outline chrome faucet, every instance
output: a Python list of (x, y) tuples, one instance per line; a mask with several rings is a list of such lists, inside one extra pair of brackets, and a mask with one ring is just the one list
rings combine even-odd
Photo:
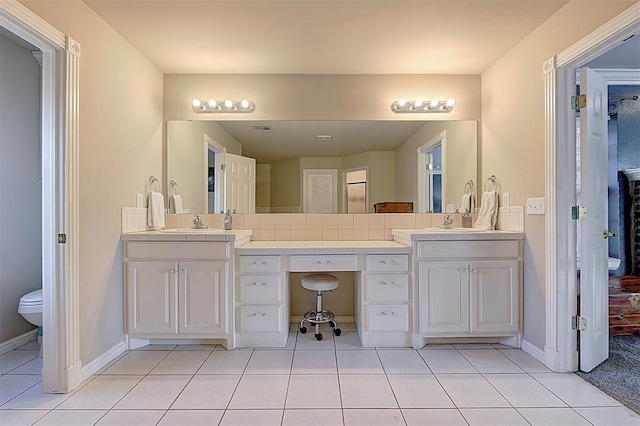
[(195, 215), (195, 217), (193, 221), (193, 229), (205, 229), (208, 227), (202, 223), (202, 219), (199, 215)]
[(448, 213), (444, 218), (443, 224), (439, 225), (438, 228), (445, 229), (450, 229), (454, 228), (453, 224), (453, 220)]

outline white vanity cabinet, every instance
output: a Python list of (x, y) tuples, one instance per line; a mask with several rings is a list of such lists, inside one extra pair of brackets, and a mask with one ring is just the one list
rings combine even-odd
[(227, 242), (126, 242), (125, 247), (125, 285), (127, 334), (131, 337), (140, 338), (226, 338), (230, 336), (227, 316), (229, 300), (229, 248)]
[(239, 255), (237, 265), (235, 295), (235, 342), (237, 347), (285, 347), (287, 342), (289, 328), (288, 289), (287, 275), (284, 271), (283, 256), (279, 255)]
[[(486, 241), (421, 241), (417, 243), (417, 299), (419, 337), (424, 338), (459, 337), (515, 337), (519, 339), (522, 329), (522, 243), (518, 240), (508, 241), (488, 240)], [(424, 341), (414, 342), (414, 346), (422, 346)]]
[(395, 347), (410, 346), (411, 340), (412, 318), (409, 269), (410, 261), (410, 256), (406, 254), (374, 254), (365, 255), (361, 293), (357, 295), (361, 309), (356, 316), (361, 342), (364, 347)]

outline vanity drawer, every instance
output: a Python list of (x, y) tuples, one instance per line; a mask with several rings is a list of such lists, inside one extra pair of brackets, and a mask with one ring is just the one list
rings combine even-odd
[(126, 245), (126, 257), (129, 259), (171, 259), (202, 260), (229, 258), (228, 243), (224, 242), (217, 243), (213, 242), (128, 242)]
[(409, 302), (409, 277), (405, 274), (367, 274), (366, 278), (365, 293), (365, 300), (369, 302)]
[(238, 318), (239, 332), (245, 333), (260, 332), (282, 332), (282, 306), (242, 306), (238, 308)]
[(305, 272), (328, 271), (355, 271), (359, 270), (358, 265), (358, 255), (291, 255), (289, 261), (289, 270), (293, 272)]
[(384, 331), (405, 332), (409, 332), (409, 312), (408, 305), (368, 305), (366, 309), (367, 315), (368, 331)]
[(282, 256), (239, 256), (239, 270), (241, 273), (282, 272)]
[(366, 255), (366, 271), (383, 272), (404, 272), (408, 271), (409, 259), (408, 255)]
[(240, 275), (238, 285), (239, 300), (240, 304), (273, 304), (282, 302), (282, 282), (283, 280), (281, 275)]
[(520, 257), (520, 241), (498, 241), (492, 240), (490, 241), (440, 241), (418, 242), (418, 257), (429, 259), (473, 259), (496, 258), (516, 258)]

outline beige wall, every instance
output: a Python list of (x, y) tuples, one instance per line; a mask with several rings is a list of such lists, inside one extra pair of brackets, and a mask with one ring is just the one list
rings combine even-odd
[(121, 229), (121, 207), (135, 205), (135, 193), (144, 192), (149, 175), (162, 178), (162, 112), (163, 84), (162, 73), (134, 49), (80, 0), (55, 1), (21, 0), (23, 4), (61, 31), (68, 34), (81, 44), (80, 76), (79, 197), (80, 225), (79, 246), (80, 284), (80, 357), (84, 366), (123, 340), (123, 306), (122, 257), (120, 237)]
[(271, 164), (256, 164), (256, 212), (269, 212), (271, 204)]
[[(561, 52), (636, 2), (635, 0), (573, 0), (532, 33), (482, 74), (482, 128), (481, 175), (483, 179), (494, 173), (500, 180), (503, 192), (510, 192), (512, 205), (524, 205), (527, 197), (543, 197), (545, 191), (544, 77), (542, 67), (544, 62), (554, 55)], [(524, 267), (525, 289), (525, 340), (540, 348), (545, 346), (545, 216), (526, 216), (525, 262)]]
[(271, 207), (274, 208), (298, 206), (302, 207), (301, 200), (301, 177), (300, 158), (295, 158), (271, 164)]

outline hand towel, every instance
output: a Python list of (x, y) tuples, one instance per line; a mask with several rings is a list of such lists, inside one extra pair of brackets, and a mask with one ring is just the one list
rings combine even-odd
[(148, 210), (148, 225), (151, 229), (156, 230), (161, 229), (165, 227), (164, 208), (164, 199), (162, 194), (158, 192), (151, 191), (149, 195)]
[(466, 193), (462, 195), (461, 202), (460, 212), (463, 213), (466, 209), (468, 212), (472, 212), (471, 205), (472, 194), (468, 194)]
[(183, 209), (182, 200), (181, 195), (177, 194), (173, 194), (170, 199), (171, 203), (171, 207), (170, 211), (173, 213), (180, 214), (184, 212)]
[(477, 228), (485, 230), (490, 230), (494, 229), (497, 221), (498, 203), (498, 196), (497, 191), (485, 191), (482, 196), (480, 209), (474, 228)]

